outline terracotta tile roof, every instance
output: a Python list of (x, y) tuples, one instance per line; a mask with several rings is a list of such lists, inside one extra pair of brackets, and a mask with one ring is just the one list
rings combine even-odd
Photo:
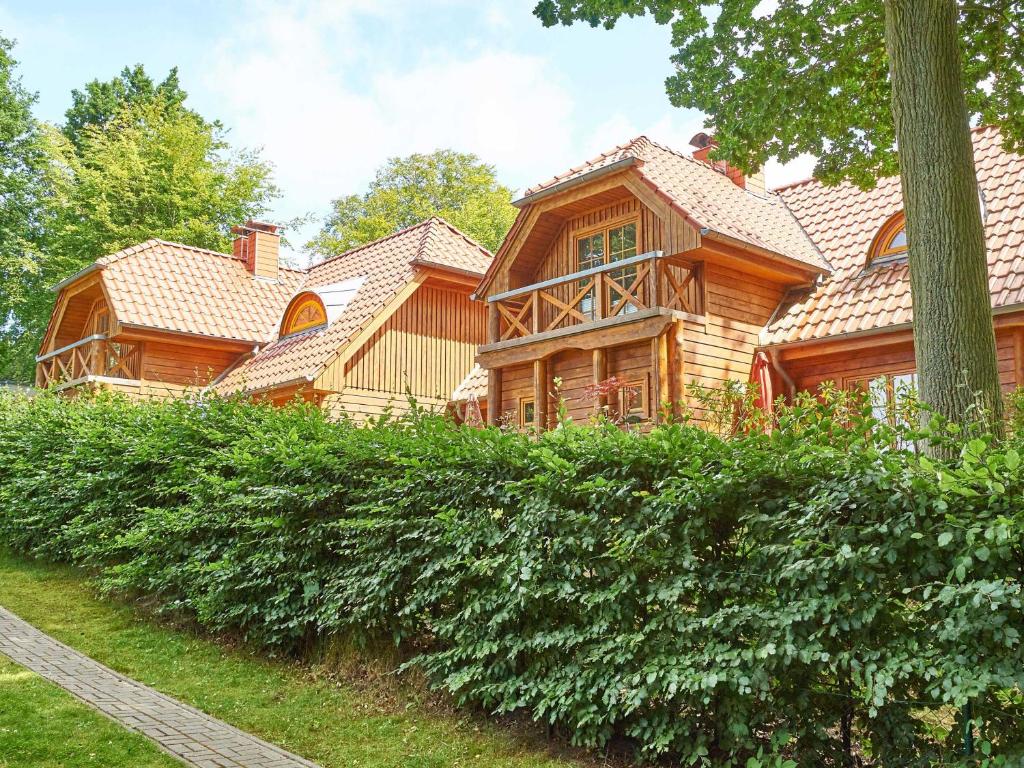
[(830, 268), (777, 195), (771, 193), (759, 194), (739, 188), (724, 175), (714, 170), (709, 164), (640, 136), (589, 161), (528, 190), (524, 199), (560, 184), (620, 161), (632, 158), (637, 161), (634, 171), (649, 185), (698, 228), (712, 231), (826, 271)]
[(458, 401), (465, 400), (474, 395), (479, 399), (483, 399), (487, 397), (488, 381), (488, 371), (483, 368), (478, 364), (474, 364), (474, 366), (467, 376), (456, 388), (452, 394), (452, 401)]
[(273, 338), (274, 328), (290, 297), (303, 279), (303, 272), (283, 268), (277, 282), (254, 279), (240, 259), (222, 253), (159, 240), (150, 240), (97, 260), (103, 282), (115, 315), (120, 322), (145, 327), (219, 338), (263, 343)]
[[(865, 191), (847, 183), (830, 188), (813, 179), (778, 190), (782, 198), (835, 271), (812, 292), (789, 297), (761, 337), (764, 344), (772, 345), (868, 331), (912, 322), (909, 276), (906, 263), (876, 266), (865, 270), (870, 243), (883, 223), (903, 208), (899, 177), (882, 179), (875, 188)], [(1024, 157), (1003, 150), (999, 130), (989, 127), (973, 131), (976, 170), (986, 212), (985, 230), (993, 308), (1024, 303)]]
[(324, 329), (310, 331), (276, 340), (226, 375), (215, 387), (219, 392), (260, 391), (288, 384), (312, 381), (345, 347), (414, 277), (420, 265), (454, 269), (482, 276), (492, 258), (488, 252), (441, 219), (434, 218), (312, 266), (301, 289), (308, 290), (357, 278), (363, 278), (358, 290), (348, 303), (342, 315)]

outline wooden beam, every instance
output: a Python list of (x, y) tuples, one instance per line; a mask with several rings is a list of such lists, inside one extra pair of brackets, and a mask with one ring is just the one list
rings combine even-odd
[(1015, 387), (1024, 387), (1024, 328), (1017, 328), (1014, 333), (1014, 349), (1015, 371)]
[(796, 360), (867, 349), (873, 349), (884, 346), (913, 343), (913, 333), (911, 328), (890, 329), (842, 338), (828, 338), (806, 343), (797, 343), (776, 348), (781, 359), (788, 362)]
[(500, 341), (500, 312), (498, 303), (488, 303), (488, 326), (487, 337), (489, 343), (494, 343)]
[(678, 315), (665, 310), (664, 314), (657, 312), (650, 314), (633, 313), (616, 318), (610, 318), (595, 326), (589, 326), (583, 333), (577, 328), (560, 329), (539, 335), (540, 339), (533, 337), (515, 340), (518, 344), (508, 342), (479, 346), (476, 361), (486, 368), (502, 367), (529, 362), (539, 358), (545, 358), (557, 352), (570, 348), (590, 350), (600, 347), (611, 347), (656, 336)]
[(498, 425), (501, 413), (502, 381), (502, 368), (493, 368), (488, 371), (487, 418), (487, 423), (491, 425)]
[(685, 397), (685, 325), (683, 321), (677, 320), (674, 325), (670, 327), (666, 334), (669, 339), (669, 358), (670, 376), (669, 395), (672, 402), (672, 412), (674, 417), (681, 417), (683, 413), (683, 405)]
[[(607, 379), (607, 352), (605, 347), (598, 347), (593, 350), (592, 355), (592, 384), (596, 387), (602, 382)], [(599, 395), (596, 399), (595, 404), (595, 410), (600, 412), (607, 403), (607, 397), (603, 395)]]
[(669, 387), (669, 375), (668, 332), (657, 335), (652, 341), (655, 366), (653, 380), (655, 390), (654, 395), (654, 412), (657, 416), (656, 423), (660, 423), (665, 402), (670, 400)]
[(543, 359), (534, 360), (533, 370), (534, 380), (534, 426), (539, 430), (547, 429), (547, 361)]

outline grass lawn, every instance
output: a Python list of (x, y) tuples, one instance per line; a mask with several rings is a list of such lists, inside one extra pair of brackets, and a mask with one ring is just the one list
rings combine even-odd
[[(335, 682), (299, 665), (265, 659), (254, 653), (156, 623), (124, 604), (97, 598), (85, 577), (72, 569), (29, 560), (0, 551), (0, 604), (54, 637), (114, 669), (329, 768), (364, 766), (368, 768), (417, 768), (485, 766), (489, 768), (567, 768), (585, 763), (552, 754), (543, 744), (490, 723), (441, 711), (412, 687), (382, 692), (367, 686)], [(11, 706), (12, 717), (0, 712), (0, 727), (19, 722), (18, 729), (0, 732), (0, 766), (164, 765), (157, 751), (141, 752), (132, 734), (123, 731), (109, 749), (135, 749), (142, 756), (122, 761), (113, 752), (92, 762), (62, 762), (62, 739), (38, 737), (19, 723), (43, 722), (56, 733), (86, 726), (69, 724), (90, 714), (72, 699), (61, 702), (62, 691), (48, 691), (44, 682), (18, 676), (0, 690), (0, 706)], [(2, 762), (21, 748), (45, 750), (26, 762)], [(68, 725), (47, 714), (47, 707), (67, 708)]]
[(138, 768), (173, 768), (182, 764), (161, 751), (145, 737), (127, 730), (86, 706), (58, 687), (0, 656), (0, 768), (73, 768), (113, 766), (132, 766)]

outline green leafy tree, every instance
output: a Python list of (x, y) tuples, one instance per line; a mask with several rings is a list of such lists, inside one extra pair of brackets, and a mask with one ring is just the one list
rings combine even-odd
[(18, 277), (8, 283), (16, 286), (17, 302), (5, 300), (8, 369), (12, 378), (31, 381), (34, 357), (55, 300), (50, 287), (104, 255), (154, 237), (219, 250), (230, 249), (230, 227), (249, 218), (259, 218), (277, 194), (268, 165), (254, 152), (231, 150), (222, 128), (185, 109), (168, 110), (160, 100), (140, 100), (123, 104), (115, 116), (84, 123), (74, 140), (53, 126), (44, 126), (38, 131), (46, 162), (38, 174), (42, 205), (35, 221), (44, 222), (38, 233), (22, 227), (36, 247), (22, 251)]
[(818, 156), (817, 175), (828, 183), (847, 178), (867, 187), (879, 176), (900, 173), (903, 185), (915, 319), (915, 348), (923, 398), (953, 422), (966, 423), (978, 396), (996, 418), (1001, 410), (982, 224), (969, 131), (971, 119), (1001, 126), (1008, 145), (1020, 148), (1024, 140), (1024, 4), (1016, 0), (988, 4), (950, 0), (784, 0), (769, 4), (746, 0), (699, 2), (681, 0), (540, 0), (534, 11), (546, 26), (582, 21), (611, 28), (622, 17), (652, 14), (657, 22), (671, 25), (676, 71), (666, 82), (673, 105), (700, 109), (711, 117), (721, 146), (717, 154), (750, 171), (772, 155), (786, 161), (806, 152)]
[(44, 190), (42, 184), (45, 156), (40, 128), (31, 115), (36, 96), (25, 90), (16, 74), (16, 62), (12, 56), (13, 42), (0, 37), (0, 379), (28, 380), (31, 373), (32, 356), (37, 339), (25, 321), (27, 317), (46, 313), (47, 302), (31, 289), (38, 276), (38, 245), (44, 220), (41, 204)]
[(66, 111), (63, 132), (77, 148), (81, 148), (83, 131), (90, 126), (102, 127), (119, 115), (128, 105), (155, 104), (169, 114), (188, 114), (200, 120), (199, 115), (183, 106), (188, 94), (180, 86), (177, 68), (172, 68), (166, 78), (160, 83), (155, 83), (140, 63), (133, 68), (125, 67), (120, 75), (108, 81), (94, 80), (86, 84), (82, 90), (72, 89), (72, 106)]
[(145, 102), (126, 106), (121, 113), (102, 125), (89, 125), (82, 131), (79, 150), (55, 130), (49, 133), (52, 154), (59, 166), (54, 179), (54, 223), (48, 244), (52, 252), (69, 255), (80, 267), (103, 255), (150, 238), (160, 238), (213, 249), (228, 249), (230, 226), (264, 213), (277, 192), (271, 181), (271, 169), (253, 152), (231, 151), (221, 129), (187, 112), (166, 112), (159, 104)]
[(343, 197), (336, 200), (322, 230), (307, 246), (320, 256), (331, 256), (387, 235), (433, 216), (440, 216), (492, 251), (497, 249), (515, 218), (516, 210), (511, 204), (512, 190), (498, 183), (493, 166), (482, 163), (476, 155), (440, 149), (430, 154), (414, 154), (404, 158), (392, 158), (378, 172), (367, 193)]

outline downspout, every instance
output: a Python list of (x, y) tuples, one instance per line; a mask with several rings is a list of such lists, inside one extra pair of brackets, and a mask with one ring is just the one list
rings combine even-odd
[(788, 397), (792, 400), (796, 393), (796, 388), (795, 383), (782, 366), (779, 360), (777, 349), (769, 349), (768, 354), (772, 367), (779, 375), (785, 384), (787, 389)]

